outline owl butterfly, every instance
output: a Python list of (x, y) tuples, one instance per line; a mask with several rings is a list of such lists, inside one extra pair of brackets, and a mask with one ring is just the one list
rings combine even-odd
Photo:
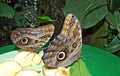
[(11, 41), (12, 40), (15, 45), (16, 43), (16, 46), (24, 50), (31, 50), (37, 52), (38, 52), (39, 49), (46, 44), (46, 43), (51, 37), (54, 31), (54, 25), (50, 24), (36, 28), (17, 28), (16, 30), (12, 31), (11, 37)]
[(44, 54), (42, 58), (45, 64), (49, 67), (58, 67), (63, 66), (61, 67), (66, 67), (72, 64), (77, 60), (79, 59), (81, 52), (82, 42), (82, 38), (81, 27), (79, 22), (77, 18), (72, 14), (68, 14), (65, 20), (61, 33), (52, 40), (54, 41), (51, 41), (50, 45), (44, 50)]

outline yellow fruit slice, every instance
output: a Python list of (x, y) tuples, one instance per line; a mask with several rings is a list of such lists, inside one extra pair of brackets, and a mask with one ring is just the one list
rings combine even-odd
[(22, 66), (16, 62), (14, 61), (4, 61), (6, 62), (1, 62), (0, 65), (0, 76), (13, 76), (18, 72), (22, 70)]
[(36, 53), (35, 52), (27, 51), (23, 51), (19, 53), (14, 57), (14, 61), (15, 61), (22, 65), (22, 67), (33, 66), (39, 65), (42, 61), (41, 57)]
[(43, 67), (43, 70), (42, 68), (44, 76), (70, 76), (70, 75), (69, 71), (65, 68), (63, 67), (53, 68)]

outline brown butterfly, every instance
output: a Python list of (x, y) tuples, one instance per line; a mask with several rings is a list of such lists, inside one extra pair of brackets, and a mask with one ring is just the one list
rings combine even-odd
[(17, 28), (16, 30), (12, 31), (11, 38), (11, 39), (13, 42), (15, 44), (20, 48), (24, 50), (31, 50), (37, 52), (38, 52), (39, 49), (46, 44), (46, 42), (50, 39), (54, 32), (54, 25), (50, 24), (36, 28)]
[(81, 52), (82, 42), (82, 38), (81, 27), (79, 22), (77, 18), (72, 14), (68, 14), (65, 20), (61, 33), (51, 41), (51, 44), (44, 50), (44, 54), (42, 58), (45, 64), (49, 67), (58, 67), (63, 66), (61, 67), (66, 67), (72, 64), (77, 60), (79, 59)]

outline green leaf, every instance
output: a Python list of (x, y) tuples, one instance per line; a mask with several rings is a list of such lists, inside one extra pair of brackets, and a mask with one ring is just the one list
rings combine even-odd
[(82, 24), (82, 28), (86, 29), (95, 25), (106, 16), (107, 12), (107, 9), (106, 0), (76, 0), (78, 1), (70, 0), (66, 0), (66, 2), (64, 10), (64, 14), (67, 15), (68, 13), (72, 13), (76, 15), (81, 23)]
[(117, 51), (120, 50), (120, 34), (119, 34), (114, 38), (112, 40), (107, 47), (106, 50), (112, 53)]
[(26, 20), (23, 12), (16, 12), (15, 17), (15, 19), (17, 23), (17, 27), (27, 27), (28, 25), (27, 24), (27, 20)]
[(106, 22), (96, 31), (95, 32), (91, 37), (90, 42), (90, 44), (99, 48), (105, 49), (104, 48), (104, 47), (107, 43), (108, 45), (108, 41), (106, 37), (107, 37), (109, 33), (108, 30), (108, 24)]
[(108, 10), (113, 13), (114, 12), (118, 10), (119, 10), (120, 4), (120, 0), (107, 0)]
[(120, 31), (120, 12), (118, 11), (114, 12), (112, 15), (112, 13), (108, 13), (107, 17), (106, 18), (106, 19), (113, 27), (119, 31)]
[(37, 25), (38, 24), (49, 22), (53, 22), (57, 20), (54, 20), (47, 16), (42, 16), (38, 17), (38, 19), (36, 21)]
[(13, 18), (13, 17), (15, 14), (15, 12), (13, 8), (8, 5), (4, 3), (0, 2), (0, 16), (8, 17), (9, 18)]
[(22, 6), (22, 4), (18, 3), (17, 2), (14, 6), (14, 9), (18, 8)]
[(70, 72), (71, 76), (92, 76), (88, 70), (87, 67), (82, 59), (79, 60), (72, 65), (70, 69)]

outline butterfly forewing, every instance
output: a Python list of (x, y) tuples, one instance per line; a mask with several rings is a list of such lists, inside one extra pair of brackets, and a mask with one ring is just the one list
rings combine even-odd
[(24, 50), (31, 50), (37, 52), (40, 48), (46, 44), (49, 39), (50, 39), (54, 32), (54, 25), (50, 24), (47, 25), (38, 27), (39, 28), (17, 28), (16, 30), (12, 31), (11, 38), (11, 39), (13, 42), (15, 44), (20, 48)]
[(44, 63), (49, 67), (58, 67), (63, 66), (61, 67), (66, 67), (72, 64), (80, 57), (82, 44), (82, 36), (80, 24), (77, 18), (72, 14), (68, 14), (65, 20), (61, 33), (56, 37), (54, 39), (49, 46), (49, 47), (44, 50), (44, 54), (42, 58), (43, 58)]

